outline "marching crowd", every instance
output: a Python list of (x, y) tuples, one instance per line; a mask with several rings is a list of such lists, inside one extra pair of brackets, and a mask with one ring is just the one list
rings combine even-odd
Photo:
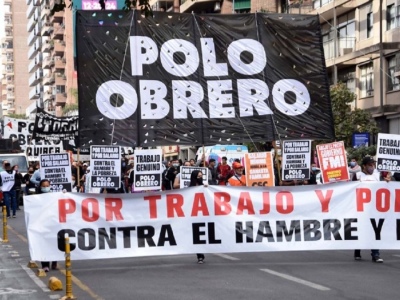
[[(163, 162), (164, 171), (162, 173), (162, 190), (179, 189), (181, 179), (180, 166), (208, 168), (208, 185), (246, 186), (246, 178), (244, 174), (244, 168), (238, 158), (232, 164), (232, 168), (227, 162), (227, 157), (222, 157), (222, 161), (216, 166), (215, 158), (205, 162), (204, 157), (197, 162), (193, 159), (184, 162), (176, 159)], [(28, 169), (28, 173), (23, 176), (18, 170), (18, 165), (13, 166), (7, 161), (3, 161), (2, 165), (3, 171), (0, 172), (0, 185), (7, 214), (7, 218), (16, 217), (16, 212), (19, 208), (23, 195), (40, 194), (50, 192), (50, 180), (40, 178), (40, 163), (31, 163)], [(72, 179), (72, 192), (129, 193), (135, 193), (134, 174), (134, 160), (122, 158), (121, 166), (122, 174), (120, 188), (106, 188), (95, 191), (90, 188), (90, 167), (87, 163), (73, 162), (71, 167)], [(358, 165), (357, 159), (352, 159), (349, 163), (349, 175), (350, 181), (360, 181), (364, 182), (379, 181), (400, 181), (400, 173), (380, 172), (376, 170), (374, 158), (367, 156), (362, 159), (362, 164)], [(311, 165), (310, 178), (306, 180), (282, 180), (279, 173), (280, 163), (277, 159), (274, 167), (275, 175), (275, 186), (290, 186), (323, 184), (321, 172), (315, 163)], [(203, 185), (203, 175), (201, 171), (195, 170), (191, 174), (189, 187)], [(379, 250), (373, 248), (371, 252), (372, 260), (379, 263), (383, 262)], [(355, 250), (354, 255), (355, 260), (361, 260), (361, 250)], [(197, 254), (198, 263), (203, 263), (205, 254)], [(43, 268), (48, 271), (50, 262), (44, 262)], [(57, 268), (57, 264), (53, 261), (52, 268)], [(25, 189), (21, 190), (24, 183)]]

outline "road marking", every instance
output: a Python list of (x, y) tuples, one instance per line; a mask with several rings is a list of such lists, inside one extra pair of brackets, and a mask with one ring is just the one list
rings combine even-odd
[(220, 253), (216, 253), (212, 255), (218, 256), (229, 260), (236, 261), (241, 259), (225, 254)]
[(56, 294), (54, 295), (49, 295), (49, 298), (52, 299), (60, 299), (62, 296)]
[(50, 292), (50, 289), (47, 288), (43, 281), (39, 279), (31, 269), (26, 266), (22, 264), (19, 265), (25, 270), (28, 275), (36, 284), (40, 288), (44, 291), (42, 292)]
[(0, 291), (0, 295), (24, 295), (36, 293), (38, 291), (34, 290), (27, 289), (25, 290), (21, 289), (5, 288), (1, 288)]
[(400, 255), (394, 255), (392, 256), (399, 257), (400, 257)]
[[(76, 277), (73, 274), (71, 277), (74, 284), (78, 286), (78, 287), (84, 291), (86, 291), (93, 299), (100, 300), (105, 300), (99, 296), (92, 291), (89, 287), (82, 282)], [(60, 270), (60, 272), (66, 276), (66, 271), (64, 270)]]
[(23, 241), (27, 243), (28, 243), (27, 237), (26, 239), (23, 235), (20, 234), (10, 226), (9, 225), (7, 226), (10, 230), (11, 231)]
[(285, 274), (281, 273), (268, 269), (259, 269), (262, 271), (288, 280), (302, 284), (318, 290), (325, 291), (331, 290), (330, 289), (330, 288), (304, 280), (299, 278), (295, 277)]

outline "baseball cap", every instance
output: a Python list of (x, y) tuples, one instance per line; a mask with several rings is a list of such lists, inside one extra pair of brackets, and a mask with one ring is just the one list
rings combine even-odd
[(367, 157), (364, 157), (362, 161), (362, 165), (365, 165), (371, 163), (375, 163), (376, 161), (372, 158), (374, 157), (369, 156), (365, 156)]
[(235, 161), (232, 165), (233, 168), (236, 169), (243, 168), (243, 167), (240, 163), (236, 162)]

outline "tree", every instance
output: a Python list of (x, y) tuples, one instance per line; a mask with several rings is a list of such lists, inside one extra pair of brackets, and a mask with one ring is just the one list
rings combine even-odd
[(336, 140), (340, 141), (344, 141), (346, 147), (351, 147), (352, 138), (352, 134), (355, 133), (368, 132), (373, 135), (378, 133), (378, 128), (376, 123), (369, 112), (357, 108), (352, 111), (351, 104), (357, 96), (349, 90), (343, 83), (339, 83), (330, 89), (334, 122), (336, 136)]
[(348, 154), (349, 158), (361, 158), (367, 154), (371, 155), (375, 155), (376, 150), (376, 146), (362, 147), (356, 149), (352, 148), (352, 137), (353, 133), (369, 132), (372, 136), (379, 132), (377, 125), (373, 118), (369, 112), (358, 108), (354, 109), (351, 108), (351, 103), (356, 99), (356, 95), (349, 90), (343, 83), (339, 83), (332, 87), (330, 91), (335, 131), (337, 141), (344, 141)]

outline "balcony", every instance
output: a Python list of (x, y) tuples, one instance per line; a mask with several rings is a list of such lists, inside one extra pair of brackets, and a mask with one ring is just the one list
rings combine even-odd
[(66, 75), (63, 73), (58, 73), (55, 78), (55, 85), (66, 85)]
[(54, 59), (48, 56), (43, 59), (42, 68), (45, 69), (49, 69), (54, 66)]
[(7, 29), (11, 29), (13, 26), (12, 19), (9, 17), (4, 20), (4, 25), (6, 29), (7, 31)]
[(29, 63), (28, 69), (29, 73), (31, 73), (35, 71), (41, 66), (42, 60), (42, 54), (40, 53), (38, 53), (36, 57)]
[(52, 100), (55, 98), (53, 94), (49, 89), (47, 92), (46, 90), (43, 94), (43, 100), (44, 102)]
[(43, 44), (42, 48), (42, 52), (50, 52), (54, 47), (54, 41), (52, 40), (46, 40)]
[(31, 31), (28, 37), (28, 46), (32, 46), (32, 45), (36, 40), (38, 36), (36, 31), (36, 27), (33, 31)]
[(37, 75), (39, 75), (37, 71), (33, 73), (29, 78), (29, 86), (31, 86), (31, 87), (38, 84), (40, 80), (40, 77)]
[(31, 89), (29, 93), (29, 99), (32, 100), (38, 99), (40, 96), (40, 85), (38, 85), (32, 88)]
[(58, 25), (54, 25), (54, 29), (52, 37), (54, 38), (52, 39), (57, 39), (62, 40), (64, 38), (65, 26), (64, 24), (60, 24)]
[(37, 7), (33, 5), (33, 3), (29, 4), (28, 6), (26, 15), (27, 19), (30, 19), (37, 8)]
[(11, 101), (14, 102), (15, 98), (15, 96), (13, 92), (8, 92), (7, 95), (7, 101)]
[(67, 94), (65, 93), (57, 93), (55, 96), (55, 105), (58, 106), (64, 106), (66, 103), (67, 98)]
[(41, 31), (41, 35), (44, 36), (49, 36), (51, 32), (53, 29), (52, 24), (48, 22), (47, 22), (45, 23), (44, 23), (42, 28)]
[(50, 85), (54, 83), (55, 82), (55, 78), (54, 74), (48, 74), (47, 76), (43, 77), (43, 85)]
[(41, 16), (39, 17), (43, 20), (46, 17), (50, 15), (50, 6), (44, 6), (41, 11)]
[[(33, 0), (26, 0), (26, 5), (29, 5), (32, 1)], [(5, 0), (5, 3), (7, 3), (7, 0)], [(11, 2), (11, 0), (8, 1)]]
[(65, 58), (61, 59), (60, 58), (58, 59), (53, 60), (55, 61), (55, 69), (65, 69)]
[(32, 31), (37, 22), (38, 21), (34, 18), (30, 18), (32, 19), (29, 19), (27, 26), (27, 31), (30, 32)]
[(33, 59), (33, 57), (37, 54), (38, 48), (36, 44), (35, 42), (35, 44), (31, 46), (28, 52), (28, 59)]
[(65, 42), (63, 41), (56, 42), (58, 41), (54, 42), (54, 50), (56, 55), (59, 56), (63, 56), (65, 51)]
[(50, 22), (55, 23), (63, 23), (64, 17), (64, 12), (62, 11), (58, 11), (60, 12), (55, 12), (50, 18)]

